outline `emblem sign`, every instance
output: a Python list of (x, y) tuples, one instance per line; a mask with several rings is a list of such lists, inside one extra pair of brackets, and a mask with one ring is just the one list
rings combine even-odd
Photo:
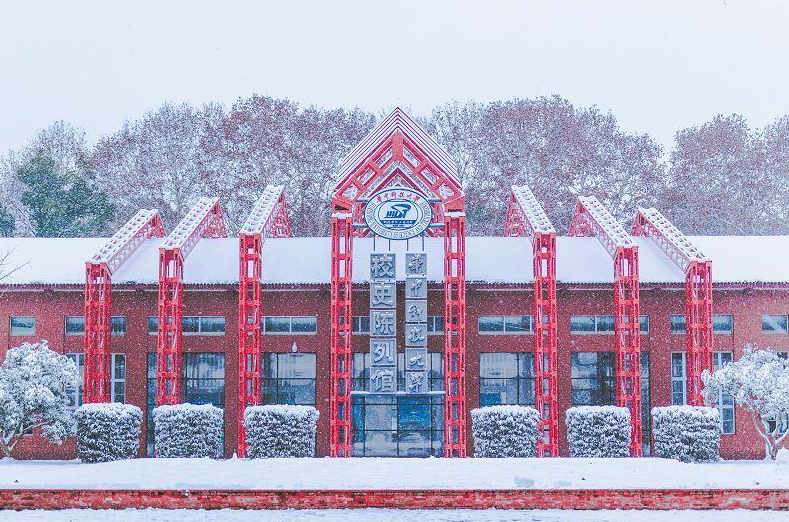
[(408, 239), (422, 234), (428, 227), (433, 219), (432, 208), (429, 201), (420, 193), (412, 189), (399, 187), (383, 190), (373, 195), (367, 203), (364, 210), (364, 220), (373, 233), (381, 237), (394, 240)]
[(428, 393), (427, 364), (428, 355), (427, 346), (427, 259), (426, 253), (406, 253), (406, 261), (405, 340), (405, 392), (410, 393)]
[(383, 394), (396, 393), (397, 389), (397, 355), (396, 332), (396, 258), (394, 253), (373, 253), (370, 257), (370, 354), (371, 361), (370, 376), (370, 392)]

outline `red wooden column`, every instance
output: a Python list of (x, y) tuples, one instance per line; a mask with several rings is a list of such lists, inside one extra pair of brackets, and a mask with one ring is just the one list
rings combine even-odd
[(444, 457), (465, 457), (467, 432), (466, 419), (466, 394), (465, 371), (466, 335), (465, 252), (465, 214), (461, 212), (446, 212), (444, 222), (445, 257), (444, 268), (444, 293), (445, 305), (444, 322), (445, 326), (444, 375), (445, 401), (444, 408)]
[(111, 397), (109, 365), (111, 332), (111, 275), (106, 263), (94, 263), (88, 262), (86, 268), (85, 303), (85, 333), (83, 389), (83, 403), (89, 403), (110, 402)]
[(351, 386), (352, 358), (352, 263), (353, 227), (351, 214), (333, 214), (331, 225), (331, 305), (330, 374), (331, 381), (330, 398), (330, 457), (350, 457), (352, 453)]
[(711, 261), (707, 259), (693, 261), (689, 264), (686, 275), (686, 322), (687, 400), (689, 405), (700, 406), (705, 405), (702, 393), (703, 385), (701, 378), (703, 371), (713, 371), (713, 359), (712, 288)]

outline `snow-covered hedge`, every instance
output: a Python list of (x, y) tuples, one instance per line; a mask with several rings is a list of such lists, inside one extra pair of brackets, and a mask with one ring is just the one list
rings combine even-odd
[(631, 437), (630, 414), (628, 408), (612, 406), (580, 406), (569, 408), (566, 412), (566, 422), (568, 433), (568, 440), (571, 457), (626, 457), (630, 456), (629, 447)]
[(142, 419), (142, 411), (136, 406), (118, 403), (94, 403), (83, 405), (76, 411), (75, 416), (77, 427), (77, 446), (78, 458), (83, 462), (104, 462), (134, 458), (139, 448)]
[(721, 434), (719, 413), (717, 409), (708, 407), (682, 406), (670, 406), (652, 408), (654, 447), (657, 457), (676, 459), (685, 462), (707, 462), (719, 460), (719, 454)]
[(223, 410), (208, 404), (204, 405), (186, 404), (158, 406), (153, 411), (156, 453), (158, 457), (171, 458), (185, 457), (190, 458), (198, 458), (203, 457), (218, 458), (222, 455)]
[(306, 406), (282, 405), (248, 406), (245, 411), (244, 422), (249, 458), (256, 458), (314, 457), (317, 422), (320, 413), (313, 407)]
[(535, 457), (536, 453), (539, 413), (535, 408), (513, 405), (479, 407), (471, 411), (475, 458)]

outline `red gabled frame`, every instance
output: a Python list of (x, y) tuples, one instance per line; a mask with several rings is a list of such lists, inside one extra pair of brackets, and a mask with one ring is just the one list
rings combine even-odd
[(445, 337), (444, 353), (445, 421), (444, 456), (449, 457), (466, 457), (467, 433), (465, 375), (465, 308), (465, 198), (455, 168), (450, 157), (412, 120), (397, 108), (350, 152), (342, 163), (332, 198), (331, 250), (331, 324), (330, 455), (334, 457), (352, 457), (351, 381), (352, 369), (352, 278), (353, 236), (361, 237), (370, 234), (363, 217), (364, 206), (371, 196), (379, 190), (406, 187), (420, 192), (431, 202), (433, 221), (425, 234), (445, 237), (444, 311)]
[(85, 293), (85, 318), (83, 396), (83, 403), (92, 403), (107, 402), (111, 401), (110, 372), (112, 303), (112, 275), (146, 239), (164, 237), (164, 229), (160, 215), (156, 210), (142, 209), (119, 229), (110, 239), (86, 264)]
[(239, 234), (239, 276), (238, 359), (239, 369), (237, 435), (237, 453), (240, 458), (245, 457), (247, 448), (244, 421), (245, 410), (249, 406), (259, 405), (261, 401), (261, 359), (262, 341), (261, 332), (262, 310), (262, 251), (265, 241), (269, 238), (291, 237), (291, 229), (283, 187), (269, 185), (254, 206), (246, 222), (241, 228)]
[(578, 198), (569, 232), (570, 236), (595, 236), (612, 258), (614, 266), (614, 282), (613, 287), (615, 330), (615, 353), (616, 405), (629, 408), (631, 417), (631, 435), (630, 452), (632, 457), (641, 457), (643, 453), (642, 442), (642, 415), (640, 345), (640, 299), (638, 267), (638, 247), (630, 236), (597, 199), (593, 196), (586, 197), (582, 196)]
[(541, 435), (537, 444), (537, 457), (558, 457), (559, 450), (558, 372), (557, 319), (556, 261), (556, 233), (547, 216), (529, 188), (524, 185), (512, 187), (504, 233), (508, 237), (527, 237), (531, 240), (533, 249), (534, 300), (534, 334), (533, 338), (535, 389), (535, 408), (540, 412), (539, 431)]

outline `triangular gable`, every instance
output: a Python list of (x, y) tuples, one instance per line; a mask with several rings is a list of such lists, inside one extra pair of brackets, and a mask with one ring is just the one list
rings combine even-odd
[(375, 191), (385, 188), (390, 180), (397, 180), (398, 176), (407, 178), (399, 181), (423, 192), (427, 197), (437, 199), (449, 210), (463, 210), (463, 194), (457, 170), (449, 154), (414, 121), (398, 108), (371, 131), (341, 162), (333, 195), (334, 210), (351, 210), (356, 202), (372, 195)]

